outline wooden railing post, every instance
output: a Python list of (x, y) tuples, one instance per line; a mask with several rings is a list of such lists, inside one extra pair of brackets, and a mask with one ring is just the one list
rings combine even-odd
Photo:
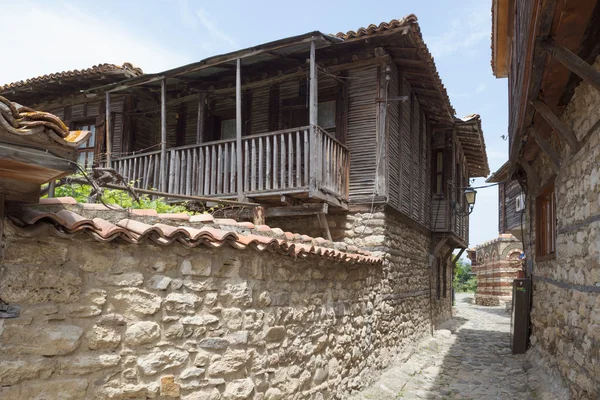
[(317, 92), (318, 88), (316, 64), (315, 60), (316, 54), (316, 45), (315, 40), (312, 40), (310, 47), (310, 75), (309, 84), (310, 88), (309, 97), (309, 114), (310, 136), (310, 146), (311, 150), (310, 159), (310, 188), (310, 192), (313, 193), (317, 191), (319, 183), (318, 159), (318, 153), (319, 149), (317, 143), (318, 106), (318, 99)]
[(111, 103), (110, 92), (107, 92), (105, 96), (105, 126), (106, 148), (106, 162), (107, 168), (112, 168), (112, 137), (111, 126), (112, 128), (111, 119)]
[(237, 184), (238, 200), (241, 201), (244, 199), (243, 185), (242, 154), (242, 114), (241, 81), (241, 59), (237, 58), (236, 75), (236, 154), (237, 176)]
[(166, 193), (167, 189), (167, 156), (166, 152), (167, 146), (167, 129), (166, 120), (167, 116), (166, 109), (166, 79), (162, 79), (161, 82), (161, 158), (160, 181), (160, 190)]

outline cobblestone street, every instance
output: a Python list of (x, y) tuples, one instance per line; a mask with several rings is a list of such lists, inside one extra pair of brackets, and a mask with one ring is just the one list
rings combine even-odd
[(540, 386), (537, 370), (525, 373), (522, 366), (525, 361), (524, 355), (512, 355), (510, 348), (510, 314), (501, 307), (485, 307), (472, 305), (473, 294), (456, 294), (456, 306), (458, 313), (454, 319), (442, 325), (435, 333), (435, 337), (425, 340), (419, 347), (416, 353), (406, 362), (384, 371), (377, 382), (353, 398), (357, 400), (368, 399), (382, 400), (391, 399), (465, 399), (488, 400), (548, 399), (561, 399), (561, 397), (539, 392)]

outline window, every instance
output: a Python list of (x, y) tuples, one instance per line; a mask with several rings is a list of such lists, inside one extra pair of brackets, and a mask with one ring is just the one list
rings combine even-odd
[(556, 216), (556, 204), (554, 186), (554, 181), (543, 189), (536, 199), (536, 259), (546, 259), (555, 257), (556, 239), (556, 227), (557, 223)]
[(91, 133), (86, 142), (82, 143), (78, 146), (78, 162), (81, 166), (86, 167), (91, 167), (94, 161), (95, 138), (96, 128), (93, 123), (88, 122), (86, 123), (79, 123), (74, 125), (74, 130), (90, 131)]
[(435, 185), (434, 190), (435, 188), (434, 194), (439, 196), (443, 196), (443, 149), (435, 152)]
[(236, 119), (234, 118), (235, 119), (230, 119), (222, 120), (221, 123), (221, 140), (234, 139), (235, 139), (237, 134), (236, 131)]
[(326, 101), (318, 104), (318, 120), (317, 124), (324, 129), (330, 129), (335, 128), (336, 124), (336, 101)]

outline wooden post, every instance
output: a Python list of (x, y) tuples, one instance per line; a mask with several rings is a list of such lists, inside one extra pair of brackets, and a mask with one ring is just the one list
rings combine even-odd
[(111, 130), (112, 126), (111, 122), (112, 118), (111, 109), (110, 92), (105, 93), (105, 123), (106, 157), (106, 162), (107, 168), (112, 168), (112, 162), (111, 158), (112, 152), (112, 134)]
[(316, 64), (316, 45), (315, 40), (311, 40), (310, 53), (309, 104), (310, 145), (310, 166), (309, 170), (310, 182), (310, 187), (309, 191), (313, 193), (317, 191), (319, 182), (318, 178), (318, 174), (321, 171), (317, 171), (318, 166), (317, 164), (318, 156), (317, 137), (318, 111), (318, 88)]
[(544, 152), (549, 157), (552, 162), (553, 168), (555, 172), (560, 168), (561, 164), (561, 160), (560, 156), (554, 149), (549, 142), (544, 139), (539, 133), (536, 129), (533, 129), (535, 139), (537, 143)]
[(253, 223), (256, 225), (265, 225), (265, 208), (261, 206), (258, 206), (253, 208)]
[(167, 148), (167, 127), (166, 120), (167, 116), (166, 107), (166, 79), (162, 79), (161, 82), (161, 158), (160, 181), (160, 190), (166, 193), (167, 189), (167, 156), (166, 152)]
[(597, 90), (600, 91), (600, 72), (596, 71), (594, 68), (568, 49), (561, 45), (552, 38), (548, 38), (540, 43), (542, 48), (566, 67), (592, 86)]
[(197, 121), (196, 144), (200, 144), (204, 142), (204, 124), (206, 116), (204, 114), (205, 109), (206, 93), (202, 91), (199, 95), (198, 106)]
[(566, 140), (569, 145), (574, 152), (578, 150), (580, 146), (579, 142), (574, 134), (552, 111), (544, 102), (538, 99), (531, 102), (531, 103), (536, 110), (550, 125), (562, 138)]
[(47, 197), (50, 198), (56, 197), (55, 196), (56, 180), (51, 180), (48, 184), (48, 193)]
[(238, 200), (241, 201), (244, 199), (243, 184), (243, 169), (242, 146), (242, 115), (241, 76), (241, 59), (237, 58), (236, 75), (236, 163)]

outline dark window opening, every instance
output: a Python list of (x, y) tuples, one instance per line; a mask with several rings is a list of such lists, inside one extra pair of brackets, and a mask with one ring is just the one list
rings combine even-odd
[(554, 258), (556, 247), (556, 228), (557, 224), (556, 213), (556, 204), (554, 182), (552, 182), (543, 189), (536, 199), (536, 259)]
[(94, 164), (95, 160), (96, 128), (94, 122), (80, 122), (72, 125), (74, 130), (90, 131), (91, 134), (86, 141), (78, 146), (78, 162), (82, 167), (89, 168)]
[(183, 103), (177, 110), (176, 119), (176, 146), (183, 146), (187, 143), (185, 143), (186, 126), (187, 112), (186, 108)]

